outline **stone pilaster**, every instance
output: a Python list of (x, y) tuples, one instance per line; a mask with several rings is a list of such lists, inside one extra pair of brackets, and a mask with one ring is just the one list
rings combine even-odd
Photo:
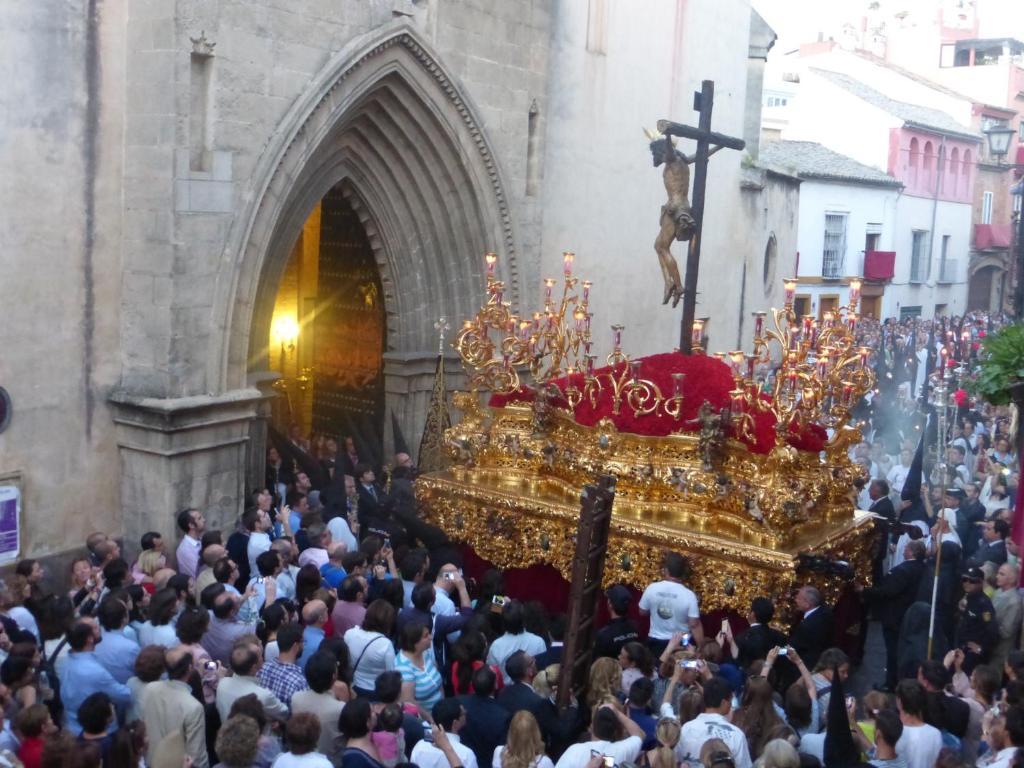
[(265, 395), (258, 388), (252, 387), (219, 395), (176, 398), (139, 397), (123, 391), (115, 392), (110, 400), (115, 413), (119, 459), (123, 528), (126, 540), (137, 541), (143, 532), (160, 531), (173, 550), (181, 536), (175, 527), (176, 514), (185, 507), (196, 507), (205, 513), (208, 530), (219, 529), (229, 535), (243, 507), (250, 461), (250, 446)]
[[(408, 353), (389, 352), (384, 355), (385, 392), (386, 410), (384, 428), (385, 460), (389, 462), (394, 452), (394, 445), (390, 413), (395, 413), (404, 436), (412, 452), (412, 457), (416, 459), (433, 387), (437, 357), (437, 352), (420, 351)], [(449, 351), (445, 356), (445, 369), (446, 385), (449, 393), (466, 387), (466, 378), (457, 354)], [(454, 412), (451, 418), (455, 423), (460, 415)]]

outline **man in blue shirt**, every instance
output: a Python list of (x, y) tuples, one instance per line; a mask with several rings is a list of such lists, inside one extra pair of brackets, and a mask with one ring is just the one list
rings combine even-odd
[(81, 735), (82, 729), (77, 719), (78, 708), (91, 694), (102, 691), (108, 695), (120, 713), (131, 704), (131, 693), (127, 686), (117, 681), (96, 658), (96, 646), (102, 639), (99, 628), (92, 619), (79, 619), (68, 632), (69, 655), (61, 674), (61, 696), (65, 709), (68, 730), (76, 736)]
[(347, 575), (347, 573), (342, 565), (342, 561), (347, 550), (345, 545), (339, 542), (331, 545), (328, 549), (328, 562), (320, 567), (321, 576), (325, 584), (330, 588), (337, 590)]
[(315, 599), (308, 602), (302, 609), (302, 619), (305, 626), (302, 639), (303, 651), (297, 663), (300, 670), (304, 670), (306, 662), (319, 648), (325, 636), (324, 626), (329, 618), (326, 604), (321, 600)]
[(96, 647), (95, 658), (110, 674), (118, 683), (125, 684), (134, 674), (134, 664), (140, 650), (138, 643), (125, 635), (124, 628), (128, 625), (129, 615), (126, 605), (119, 600), (109, 597), (101, 602), (96, 613), (102, 628), (102, 641)]

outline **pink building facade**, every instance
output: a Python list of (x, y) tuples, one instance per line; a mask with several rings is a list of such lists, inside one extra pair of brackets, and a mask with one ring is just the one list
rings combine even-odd
[(964, 203), (970, 205), (973, 201), (977, 159), (980, 147), (977, 140), (938, 134), (934, 132), (905, 126), (891, 129), (887, 172), (904, 184), (904, 194), (938, 200)]

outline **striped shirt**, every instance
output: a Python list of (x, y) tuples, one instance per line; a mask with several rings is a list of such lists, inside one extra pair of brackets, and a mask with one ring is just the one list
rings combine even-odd
[(428, 712), (439, 701), (443, 698), (443, 681), (436, 665), (433, 649), (429, 648), (423, 654), (424, 669), (419, 668), (406, 656), (405, 652), (398, 653), (396, 657), (395, 669), (401, 673), (403, 683), (414, 683), (414, 692), (416, 703)]

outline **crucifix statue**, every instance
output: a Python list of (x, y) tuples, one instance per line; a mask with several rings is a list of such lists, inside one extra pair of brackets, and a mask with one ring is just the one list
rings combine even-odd
[[(700, 114), (697, 128), (665, 120), (657, 121), (658, 134), (648, 133), (655, 168), (664, 164), (663, 177), (668, 200), (661, 210), (660, 228), (655, 247), (665, 280), (664, 304), (671, 299), (673, 308), (683, 298), (683, 313), (680, 332), (680, 351), (687, 355), (691, 352), (692, 330), (694, 319), (708, 161), (711, 155), (723, 148), (741, 150), (746, 146), (743, 140), (710, 131), (714, 94), (714, 81), (704, 80), (701, 91), (695, 93), (694, 108)], [(673, 240), (689, 241), (684, 281), (680, 281), (678, 266), (669, 248)], [(674, 148), (675, 137), (694, 139), (697, 143), (695, 155), (688, 157)], [(687, 196), (691, 163), (694, 167), (692, 206)]]

